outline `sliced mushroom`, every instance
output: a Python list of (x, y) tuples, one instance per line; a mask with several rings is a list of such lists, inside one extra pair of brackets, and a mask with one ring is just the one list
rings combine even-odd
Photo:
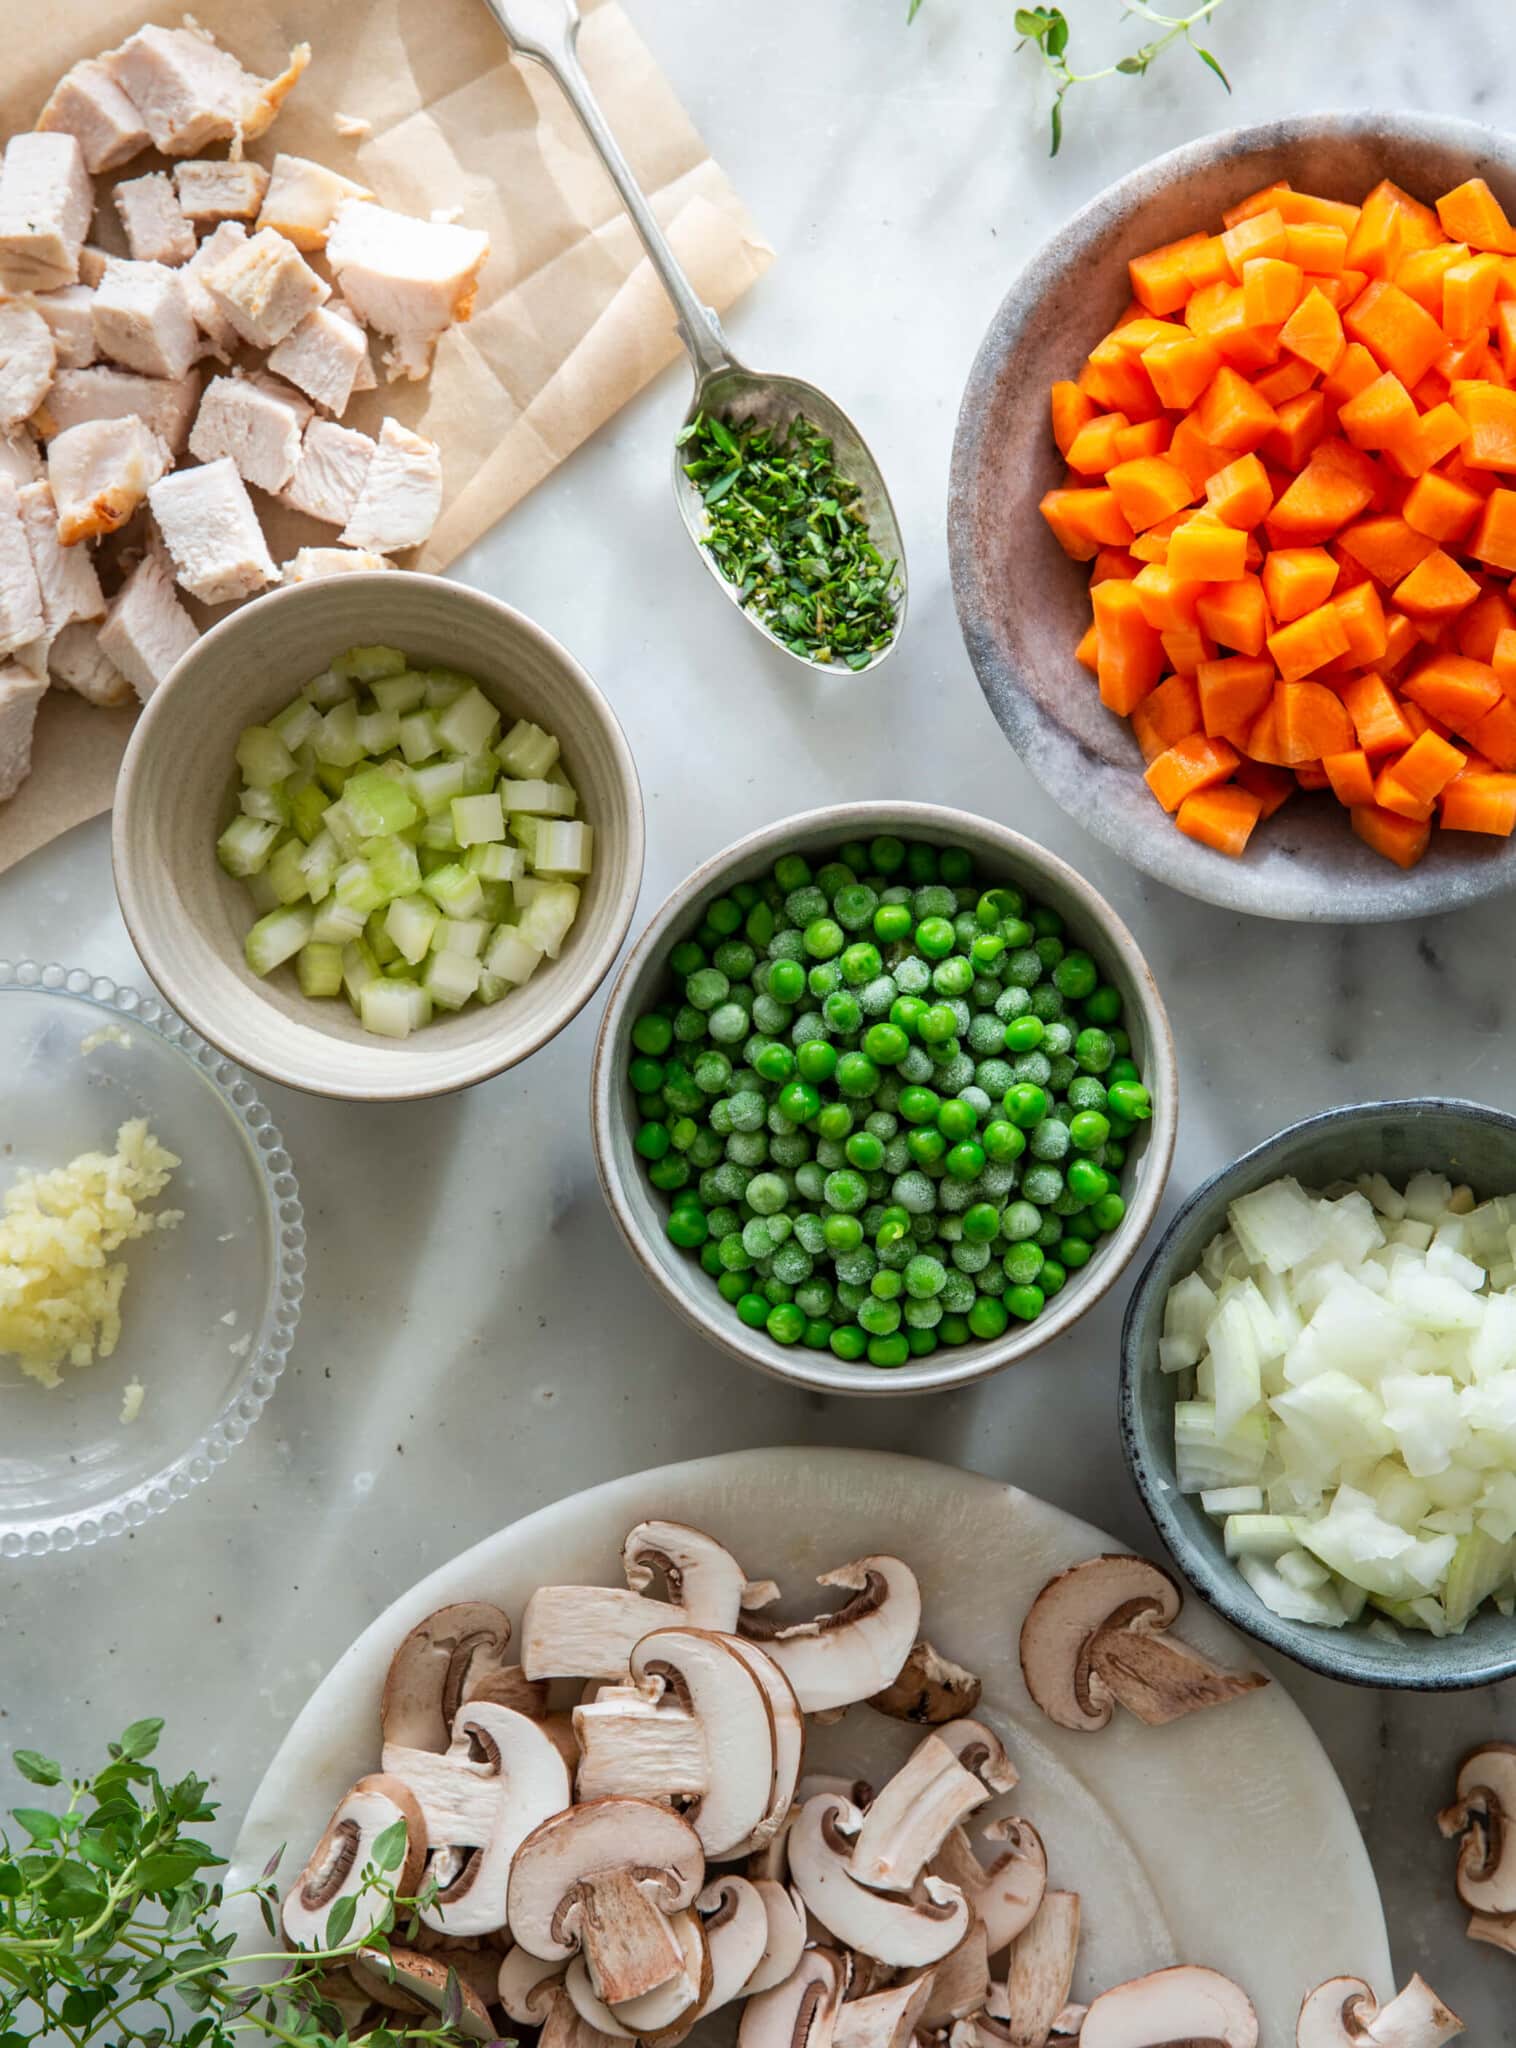
[(921, 2015), (921, 2029), (936, 2032), (984, 2010), (990, 1990), (987, 1935), (983, 1924), (975, 1920), (958, 1947), (933, 1968), (931, 1994)]
[(555, 1982), (544, 1988), (545, 2015), (537, 2037), (536, 2048), (617, 2048), (619, 2037), (608, 2035), (578, 2014), (563, 1982)]
[(417, 1750), (444, 1751), (448, 1746), (454, 1715), (470, 1691), (505, 1668), (505, 1656), (512, 1634), (509, 1618), (499, 1609), (485, 1602), (465, 1602), (444, 1607), (426, 1618), (405, 1637), (391, 1660), (381, 1698), (380, 1714), (384, 1741)]
[(682, 2039), (701, 2014), (712, 1983), (712, 1962), (703, 1926), (693, 1909), (674, 1914), (669, 1923), (679, 1942), (682, 1967), (674, 1978), (636, 1998), (622, 2002), (613, 2009), (618, 2023), (630, 2029), (636, 2039), (652, 2048)]
[(528, 1680), (520, 1664), (491, 1667), (485, 1665), (471, 1670), (464, 1682), (463, 1703), (485, 1702), (506, 1706), (534, 1720), (543, 1721), (548, 1717), (549, 1688), (546, 1682)]
[(1306, 1994), (1297, 2017), (1296, 2030), (1297, 2048), (1362, 2048), (1368, 2039), (1367, 2023), (1377, 2010), (1377, 2000), (1366, 1981), (1352, 1976), (1339, 1976), (1324, 1981)]
[(754, 1884), (741, 1877), (726, 1875), (705, 1886), (696, 1901), (711, 1959), (711, 1985), (699, 2011), (702, 2018), (741, 1997), (767, 1952), (769, 1929), (767, 1902)]
[(1180, 1965), (1149, 1973), (1101, 1993), (1088, 2007), (1080, 2033), (1081, 2048), (1163, 2048), (1163, 2043), (1203, 2042), (1226, 2048), (1256, 2048), (1259, 2033), (1257, 2016), (1247, 1995), (1232, 1981), (1215, 1970), (1193, 1965)]
[(979, 1722), (957, 1721), (925, 1736), (896, 1775), (882, 1788), (862, 1822), (850, 1867), (860, 1883), (884, 1891), (909, 1891), (951, 1831), (995, 1792), (1010, 1790), (1018, 1778), (997, 1736)]
[(901, 1560), (884, 1554), (862, 1558), (819, 1577), (818, 1584), (846, 1588), (854, 1595), (838, 1609), (805, 1622), (783, 1626), (747, 1612), (739, 1618), (739, 1632), (761, 1643), (789, 1680), (805, 1714), (821, 1714), (849, 1706), (886, 1688), (898, 1675), (915, 1640), (920, 1618), (920, 1591), (914, 1574)]
[(781, 1983), (746, 2000), (737, 2033), (738, 2048), (831, 2048), (847, 1983), (847, 1965), (841, 1956), (825, 1948), (806, 1948), (795, 1970)]
[(797, 1966), (806, 1943), (807, 1917), (803, 1902), (781, 1882), (756, 1876), (751, 1881), (765, 1908), (767, 1926), (764, 1950), (745, 1985), (745, 1995), (751, 1996), (770, 1989), (785, 1981)]
[[(1012, 1945), (1007, 1976), (997, 1998), (993, 1989), (987, 2011), (1004, 2024), (1004, 2036), (1013, 2048), (1043, 2048), (1056, 2018), (1068, 2001), (1080, 1933), (1080, 1897), (1074, 1892), (1047, 1890), (1033, 1918)], [(1163, 2037), (1177, 2042), (1181, 2035)]]
[(1006, 1843), (1006, 1849), (986, 1866), (980, 1860), (963, 1828), (951, 1831), (929, 1866), (932, 1872), (960, 1890), (985, 1928), (989, 1956), (996, 1956), (1015, 1939), (1031, 1921), (1042, 1902), (1047, 1882), (1047, 1857), (1042, 1840), (1030, 1821), (1010, 1815), (987, 1823), (980, 1831), (979, 1840)]
[(566, 1960), (544, 1961), (517, 1944), (506, 1951), (500, 1962), (497, 1981), (497, 1998), (509, 2018), (521, 2026), (537, 2026), (543, 2023), (551, 2002), (549, 1994), (553, 1988), (561, 1986), (567, 1965)]
[(924, 1638), (914, 1645), (892, 1684), (870, 1697), (867, 1703), (892, 1718), (920, 1724), (939, 1725), (973, 1713), (981, 1698), (981, 1680), (942, 1655)]
[(971, 1915), (964, 1896), (938, 1878), (926, 1877), (908, 1897), (882, 1893), (861, 1885), (851, 1871), (851, 1857), (864, 1818), (853, 1805), (829, 1793), (808, 1801), (798, 1812), (787, 1839), (793, 1880), (808, 1910), (842, 1945), (895, 1967), (918, 1968), (938, 1962), (959, 1944), (968, 1930)]
[(1465, 1931), (1468, 1939), (1500, 1948), (1516, 1956), (1516, 1919), (1507, 1919), (1476, 1913), (1471, 1915)]
[(1233, 1700), (1268, 1683), (1264, 1674), (1224, 1672), (1181, 1644), (1164, 1639), (1162, 1634), (1179, 1615), (1182, 1595), (1171, 1576), (1142, 1558), (1124, 1554), (1099, 1556), (1064, 1570), (1043, 1587), (1024, 1621), (1020, 1638), (1020, 1662), (1029, 1694), (1046, 1715), (1061, 1727), (1089, 1732), (1106, 1727), (1117, 1702), (1148, 1726), (1162, 1725), (1189, 1713)]
[(608, 1798), (577, 1805), (539, 1825), (518, 1848), (509, 1877), (508, 1920), (517, 1943), (551, 1961), (583, 1949), (596, 1993), (612, 2006), (637, 1997), (672, 1980), (684, 1967), (683, 1953), (668, 1919), (690, 1906), (703, 1880), (704, 1858), (696, 1832), (670, 1809), (628, 1798)]
[(1455, 1883), (1459, 1899), (1472, 1913), (1497, 1917), (1516, 1913), (1516, 1828), (1510, 1824), (1516, 1816), (1516, 1745), (1496, 1742), (1483, 1745), (1466, 1756), (1458, 1772), (1455, 1803), (1437, 1815), (1439, 1828), (1446, 1837), (1461, 1835)]
[(933, 1974), (930, 1970), (905, 1982), (844, 2003), (839, 2012), (834, 2039), (836, 2048), (909, 2048), (932, 1992)]
[(1393, 1999), (1379, 2009), (1367, 2023), (1367, 2035), (1374, 2048), (1435, 2048), (1465, 2030), (1463, 2023), (1420, 1976), (1416, 1973)]
[(769, 1811), (765, 1817), (764, 1830), (770, 1837), (783, 1826), (795, 1799), (804, 1759), (806, 1732), (804, 1714), (789, 1679), (763, 1648), (738, 1634), (724, 1636), (727, 1645), (745, 1662), (763, 1691), (771, 1713), (774, 1739), (774, 1778)]
[(312, 1854), (282, 1903), (283, 1932), (294, 1947), (324, 1947), (328, 1914), (338, 1898), (348, 1896), (356, 1902), (351, 1938), (359, 1943), (372, 1933), (389, 1907), (388, 1896), (377, 1888), (364, 1892), (361, 1881), (376, 1838), (399, 1821), (406, 1825), (406, 1855), (392, 1877), (396, 1894), (414, 1897), (423, 1872), (429, 1842), (420, 1803), (402, 1779), (379, 1773), (360, 1779), (338, 1804)]
[[(455, 2012), (450, 2024), (467, 2039), (492, 2043), (497, 2037), (485, 2003), (446, 1959), (394, 1946), (387, 1951), (359, 1950), (352, 1958), (348, 1967), (356, 1985), (377, 2003), (404, 2014)], [(455, 1987), (450, 1999), (449, 1978)]]
[(690, 1626), (726, 1633), (734, 1631), (740, 1610), (765, 1606), (779, 1596), (773, 1581), (749, 1582), (733, 1554), (708, 1534), (678, 1522), (656, 1519), (641, 1522), (627, 1535), (621, 1558), (628, 1588), (643, 1594), (656, 1576), (663, 1576), (669, 1601), (682, 1609)]
[(868, 1780), (848, 1778), (840, 1774), (816, 1772), (804, 1775), (798, 1782), (796, 1797), (798, 1803), (802, 1804), (819, 1795), (830, 1794), (847, 1800), (862, 1812), (866, 1812), (871, 1808), (876, 1794), (873, 1786)]

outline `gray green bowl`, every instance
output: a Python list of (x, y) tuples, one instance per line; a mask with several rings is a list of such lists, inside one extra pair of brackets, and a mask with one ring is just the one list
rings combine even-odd
[(1350, 1683), (1414, 1691), (1447, 1691), (1490, 1684), (1516, 1674), (1516, 1621), (1486, 1607), (1461, 1634), (1440, 1639), (1408, 1632), (1398, 1644), (1371, 1633), (1363, 1621), (1339, 1630), (1281, 1619), (1264, 1605), (1225, 1554), (1221, 1530), (1194, 1498), (1177, 1491), (1172, 1427), (1176, 1380), (1159, 1369), (1158, 1346), (1168, 1290), (1195, 1268), (1208, 1241), (1224, 1228), (1228, 1205), (1238, 1197), (1287, 1174), (1308, 1188), (1377, 1171), (1398, 1186), (1419, 1169), (1443, 1172), (1484, 1198), (1516, 1189), (1516, 1116), (1474, 1102), (1440, 1097), (1356, 1104), (1308, 1118), (1271, 1137), (1205, 1182), (1185, 1203), (1154, 1250), (1129, 1301), (1123, 1329), (1119, 1421), (1125, 1457), (1147, 1512), (1182, 1573), (1203, 1598), (1241, 1630), (1313, 1671)]

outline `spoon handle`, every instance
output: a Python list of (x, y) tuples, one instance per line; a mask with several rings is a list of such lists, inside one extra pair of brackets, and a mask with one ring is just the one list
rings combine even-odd
[(580, 17), (577, 0), (483, 0), (515, 52), (542, 65), (557, 82), (612, 179), (648, 257), (677, 312), (679, 331), (700, 381), (734, 366), (717, 314), (699, 298), (663, 232), (587, 81), (576, 51)]

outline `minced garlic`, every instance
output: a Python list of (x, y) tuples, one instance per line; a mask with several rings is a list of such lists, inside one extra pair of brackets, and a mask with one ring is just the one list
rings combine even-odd
[(152, 1136), (144, 1119), (121, 1124), (114, 1154), (88, 1153), (44, 1174), (21, 1173), (4, 1195), (0, 1224), (0, 1354), (15, 1355), (25, 1372), (48, 1388), (60, 1384), (63, 1364), (84, 1367), (113, 1353), (121, 1331), (120, 1302), (127, 1275), (126, 1263), (108, 1259), (124, 1242), (176, 1225), (183, 1211), (148, 1213), (143, 1204), (163, 1193), (180, 1161)]

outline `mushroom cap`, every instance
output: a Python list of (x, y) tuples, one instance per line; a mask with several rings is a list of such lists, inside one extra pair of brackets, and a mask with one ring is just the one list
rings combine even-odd
[(548, 1989), (561, 1983), (565, 1972), (564, 1961), (544, 1961), (515, 1943), (501, 1958), (498, 1977), (498, 1999), (510, 2019), (523, 2026), (540, 2026), (545, 2018), (549, 2001), (543, 1995)]
[(847, 1983), (847, 1965), (843, 1957), (828, 1948), (805, 1948), (793, 1972), (782, 1982), (746, 1999), (738, 2029), (738, 2048), (830, 2048)]
[(1259, 2035), (1257, 2016), (1247, 1995), (1226, 1976), (1203, 1966), (1179, 1965), (1147, 1974), (1099, 1994), (1088, 2007), (1080, 2033), (1081, 2048), (1162, 2048), (1162, 2044), (1185, 2042), (1221, 2043), (1227, 2048), (1256, 2048)]
[[(450, 1965), (445, 1956), (430, 1955), (394, 1946), (389, 1951), (359, 1950), (347, 1964), (354, 1981), (376, 2001), (402, 2013), (418, 2011), (441, 2014), (445, 2008)], [(497, 2036), (486, 2005), (454, 1970), (459, 2015), (453, 2024), (467, 2039), (491, 2043)]]
[(937, 1877), (926, 1877), (909, 1898), (875, 1891), (859, 1883), (850, 1870), (853, 1844), (863, 1820), (857, 1808), (833, 1794), (824, 1794), (807, 1802), (798, 1812), (788, 1838), (791, 1874), (806, 1907), (844, 1947), (896, 1967), (921, 1967), (937, 1962), (958, 1945), (968, 1930), (972, 1913), (963, 1895)]
[(849, 1589), (853, 1596), (838, 1608), (808, 1621), (783, 1627), (747, 1612), (740, 1618), (740, 1632), (759, 1643), (789, 1679), (803, 1712), (813, 1714), (843, 1709), (884, 1689), (897, 1677), (917, 1636), (921, 1607), (919, 1586), (912, 1570), (902, 1560), (883, 1554), (864, 1557), (818, 1577), (818, 1584)]
[(891, 1718), (927, 1725), (941, 1724), (972, 1713), (981, 1698), (981, 1681), (973, 1674), (940, 1654), (931, 1643), (922, 1638), (911, 1649), (900, 1671), (888, 1687), (870, 1697), (867, 1703)]
[(835, 2037), (836, 2048), (909, 2048), (933, 1990), (933, 1974), (930, 1970), (904, 1982), (844, 2003), (838, 2015)]
[(579, 1886), (597, 1874), (623, 1870), (636, 1874), (666, 1917), (690, 1906), (704, 1877), (704, 1854), (694, 1829), (674, 1811), (645, 1801), (613, 1796), (572, 1806), (539, 1824), (519, 1845), (510, 1871), (507, 1919), (517, 1943), (550, 1961), (569, 1957), (580, 1947)]
[[(543, 1725), (509, 1708), (482, 1701), (461, 1705), (454, 1719), (454, 1750), (448, 1758), (461, 1771), (486, 1771), (499, 1790), (487, 1834), (474, 1844), (459, 1870), (419, 1912), (423, 1924), (442, 1933), (464, 1936), (492, 1933), (504, 1926), (508, 1878), (521, 1843), (539, 1824), (568, 1808), (572, 1795), (569, 1772)], [(465, 1759), (471, 1742), (485, 1751), (484, 1765), (473, 1765)]]
[(419, 1749), (446, 1750), (455, 1711), (464, 1699), (469, 1681), (502, 1667), (511, 1637), (511, 1622), (500, 1609), (487, 1602), (461, 1602), (437, 1610), (409, 1632), (392, 1657), (381, 1696), (380, 1714), (384, 1742)]
[(1159, 1567), (1133, 1554), (1105, 1554), (1079, 1563), (1054, 1576), (1038, 1593), (1023, 1623), (1020, 1638), (1020, 1662), (1028, 1693), (1044, 1713), (1059, 1726), (1089, 1733), (1106, 1727), (1114, 1705), (1103, 1687), (1093, 1682), (1088, 1650), (1101, 1629), (1139, 1624), (1148, 1629), (1166, 1629), (1180, 1613), (1181, 1595), (1175, 1581)]
[(1297, 2048), (1363, 2048), (1367, 2040), (1366, 2024), (1378, 2008), (1370, 1985), (1353, 1976), (1338, 1976), (1324, 1981), (1305, 1994), (1297, 2019), (1296, 2034)]
[(754, 1884), (741, 1876), (725, 1874), (706, 1885), (695, 1900), (711, 1959), (711, 1986), (700, 2007), (701, 2018), (742, 1996), (751, 1976), (766, 1953), (769, 1926), (767, 1904)]
[(633, 1680), (641, 1684), (660, 1679), (669, 1685), (677, 1700), (699, 1723), (706, 1761), (705, 1784), (685, 1813), (709, 1859), (718, 1860), (746, 1853), (770, 1809), (774, 1786), (775, 1756), (774, 1720), (766, 1694), (753, 1670), (723, 1635), (687, 1627), (656, 1630), (635, 1645), (629, 1666)]
[(1040, 1836), (1030, 1822), (1018, 1816), (1008, 1816), (989, 1822), (980, 1831), (980, 1841), (1006, 1843), (1006, 1848), (987, 1865), (981, 1862), (965, 1829), (951, 1830), (930, 1867), (933, 1873), (961, 1890), (985, 1928), (989, 1955), (993, 1957), (1015, 1940), (1035, 1916), (1047, 1888), (1047, 1855)]
[(767, 1926), (764, 1949), (744, 1988), (749, 1997), (783, 1983), (797, 1967), (806, 1945), (808, 1929), (805, 1907), (799, 1896), (777, 1880), (755, 1877), (752, 1882), (765, 1908)]
[(1472, 1751), (1461, 1764), (1456, 1785), (1457, 1805), (1438, 1818), (1445, 1832), (1462, 1831), (1455, 1881), (1458, 1897), (1471, 1912), (1499, 1917), (1516, 1912), (1516, 1745), (1490, 1742)]
[(749, 1583), (739, 1563), (715, 1538), (691, 1526), (663, 1519), (649, 1519), (630, 1530), (623, 1547), (623, 1566), (628, 1588), (644, 1594), (657, 1574), (663, 1576), (670, 1601), (681, 1609), (691, 1626), (723, 1632), (734, 1631)]
[(373, 1930), (388, 1907), (388, 1898), (379, 1890), (360, 1895), (362, 1873), (375, 1838), (398, 1821), (406, 1823), (406, 1854), (394, 1877), (394, 1889), (399, 1896), (415, 1896), (429, 1847), (422, 1807), (404, 1780), (380, 1772), (358, 1780), (335, 1808), (322, 1835), (282, 1903), (282, 1922), (287, 1939), (296, 1947), (324, 1946), (328, 1912), (339, 1897), (349, 1895), (357, 1900), (352, 1938), (360, 1941)]

